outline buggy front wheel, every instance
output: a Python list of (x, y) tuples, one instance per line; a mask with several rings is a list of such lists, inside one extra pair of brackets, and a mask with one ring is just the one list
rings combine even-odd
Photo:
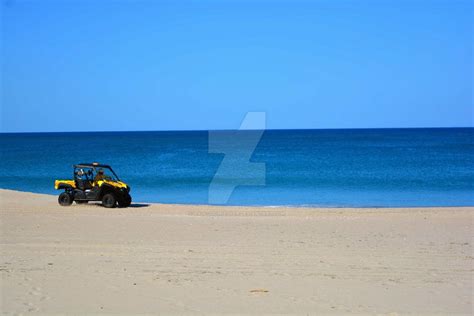
[(131, 205), (132, 199), (130, 195), (128, 194), (127, 194), (123, 196), (118, 200), (119, 207), (129, 207)]

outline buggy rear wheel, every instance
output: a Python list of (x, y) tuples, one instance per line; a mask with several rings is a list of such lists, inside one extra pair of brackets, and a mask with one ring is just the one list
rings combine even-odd
[(114, 208), (116, 205), (117, 201), (115, 195), (111, 193), (107, 193), (109, 194), (105, 194), (102, 199), (102, 205), (107, 208)]
[(64, 192), (60, 194), (58, 198), (58, 203), (62, 206), (69, 206), (71, 205), (73, 201), (73, 197), (70, 193), (66, 192)]

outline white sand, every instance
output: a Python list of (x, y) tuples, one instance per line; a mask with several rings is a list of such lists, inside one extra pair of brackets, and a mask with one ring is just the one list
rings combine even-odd
[(217, 207), (172, 205), (154, 205), (122, 209), (106, 209), (96, 205), (60, 207), (54, 196), (0, 190), (1, 222), (0, 233), (1, 311), (6, 314), (36, 312), (45, 314), (66, 313), (112, 313), (116, 314), (159, 313), (165, 314), (212, 313), (274, 313), (313, 314), (317, 313), (402, 314), (471, 314), (473, 310), (473, 255), (474, 208), (370, 209), (313, 209)]

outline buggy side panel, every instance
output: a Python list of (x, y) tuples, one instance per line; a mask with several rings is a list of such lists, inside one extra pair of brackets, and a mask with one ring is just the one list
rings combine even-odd
[(97, 186), (102, 187), (103, 185), (107, 185), (118, 189), (127, 188), (127, 186), (124, 182), (118, 181), (100, 180), (96, 183)]
[(65, 189), (73, 189), (77, 186), (76, 185), (74, 180), (55, 180), (55, 186), (54, 186), (56, 190)]

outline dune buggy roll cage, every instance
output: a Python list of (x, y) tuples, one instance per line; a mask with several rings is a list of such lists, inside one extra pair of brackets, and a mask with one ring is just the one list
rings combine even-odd
[(110, 170), (117, 180), (120, 181), (120, 179), (117, 175), (109, 165), (94, 163), (80, 163), (82, 164), (73, 165), (74, 171), (76, 171), (76, 169), (86, 168), (90, 168), (94, 170), (94, 172), (97, 172), (96, 169), (97, 168), (107, 169)]

